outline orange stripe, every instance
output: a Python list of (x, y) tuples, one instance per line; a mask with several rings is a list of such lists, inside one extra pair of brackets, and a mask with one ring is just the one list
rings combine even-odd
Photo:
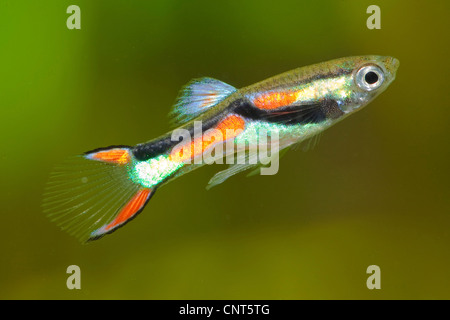
[(200, 137), (191, 142), (191, 146), (181, 146), (173, 149), (170, 155), (170, 160), (174, 161), (181, 162), (191, 159), (203, 153), (208, 148), (214, 144), (233, 138), (240, 134), (241, 130), (244, 130), (245, 126), (245, 122), (242, 117), (235, 115), (231, 115), (226, 118), (217, 124), (215, 128), (216, 132), (212, 131), (207, 131)]
[(112, 149), (112, 150), (100, 151), (92, 155), (92, 159), (101, 161), (114, 163), (122, 165), (127, 164), (130, 160), (130, 156), (127, 149)]
[(138, 191), (134, 197), (130, 200), (120, 212), (116, 218), (109, 224), (105, 227), (105, 231), (109, 231), (110, 229), (115, 227), (121, 224), (129, 219), (137, 213), (145, 204), (152, 190), (147, 188), (146, 189), (142, 189)]
[(272, 109), (276, 109), (280, 107), (288, 105), (296, 101), (297, 97), (296, 92), (268, 92), (259, 95), (253, 99), (253, 104), (257, 107), (261, 109), (271, 110)]

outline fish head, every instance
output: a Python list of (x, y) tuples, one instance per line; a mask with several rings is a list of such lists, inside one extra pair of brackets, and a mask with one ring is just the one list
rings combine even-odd
[(349, 114), (359, 110), (370, 102), (386, 89), (394, 80), (399, 66), (399, 61), (395, 58), (387, 56), (362, 56), (350, 58), (351, 60), (347, 61), (346, 67), (352, 71), (347, 76), (346, 86), (349, 93), (344, 101), (339, 104), (339, 107), (344, 114)]

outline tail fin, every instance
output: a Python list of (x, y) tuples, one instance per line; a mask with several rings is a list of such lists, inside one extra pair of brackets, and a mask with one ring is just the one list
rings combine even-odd
[(45, 191), (43, 203), (44, 212), (64, 230), (77, 237), (83, 242), (99, 239), (105, 235), (114, 231), (136, 217), (143, 209), (148, 201), (154, 193), (156, 188), (146, 188), (132, 181), (129, 177), (128, 171), (132, 163), (132, 153), (128, 147), (112, 147), (103, 149), (98, 149), (81, 156), (72, 157), (52, 172)]

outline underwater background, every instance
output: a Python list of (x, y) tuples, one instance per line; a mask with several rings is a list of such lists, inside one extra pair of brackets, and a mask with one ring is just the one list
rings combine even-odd
[[(450, 299), (450, 278), (449, 123), (449, 1), (385, 1), (87, 1), (24, 1), (0, 0), (0, 74), (1, 168), (0, 299)], [(294, 68), (341, 57), (367, 54), (390, 55), (401, 60), (396, 79), (390, 87), (364, 109), (325, 131), (315, 148), (291, 150), (280, 160), (280, 169), (277, 175), (247, 177), (243, 173), (208, 191), (204, 188), (213, 174), (226, 165), (205, 166), (160, 189), (137, 218), (115, 233), (85, 246), (61, 230), (43, 214), (41, 204), (45, 183), (53, 167), (69, 156), (108, 145), (134, 145), (154, 138), (170, 130), (167, 114), (182, 85), (195, 77), (210, 76), (240, 88)], [(81, 10), (81, 30), (69, 30), (66, 25), (68, 5), (78, 5)], [(66, 267), (77, 264), (81, 270), (81, 290), (68, 290)], [(367, 29), (367, 6), (374, 4), (381, 8), (381, 30)], [(369, 265), (379, 265), (381, 272), (381, 289), (368, 290), (366, 283)]]

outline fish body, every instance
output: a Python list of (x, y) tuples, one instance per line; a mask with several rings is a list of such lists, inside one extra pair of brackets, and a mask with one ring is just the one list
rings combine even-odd
[(51, 218), (83, 241), (94, 240), (114, 231), (135, 217), (141, 212), (157, 188), (203, 165), (228, 160), (229, 168), (216, 174), (209, 183), (209, 187), (222, 183), (229, 177), (244, 170), (259, 168), (262, 164), (267, 165), (260, 153), (256, 152), (271, 147), (271, 161), (283, 150), (314, 136), (363, 107), (387, 88), (394, 79), (399, 63), (396, 58), (379, 56), (359, 56), (338, 59), (293, 70), (243, 88), (237, 89), (216, 79), (204, 78), (193, 80), (183, 88), (171, 113), (177, 128), (153, 140), (134, 146), (113, 146), (97, 149), (71, 159), (52, 172), (43, 202), (44, 209)]

